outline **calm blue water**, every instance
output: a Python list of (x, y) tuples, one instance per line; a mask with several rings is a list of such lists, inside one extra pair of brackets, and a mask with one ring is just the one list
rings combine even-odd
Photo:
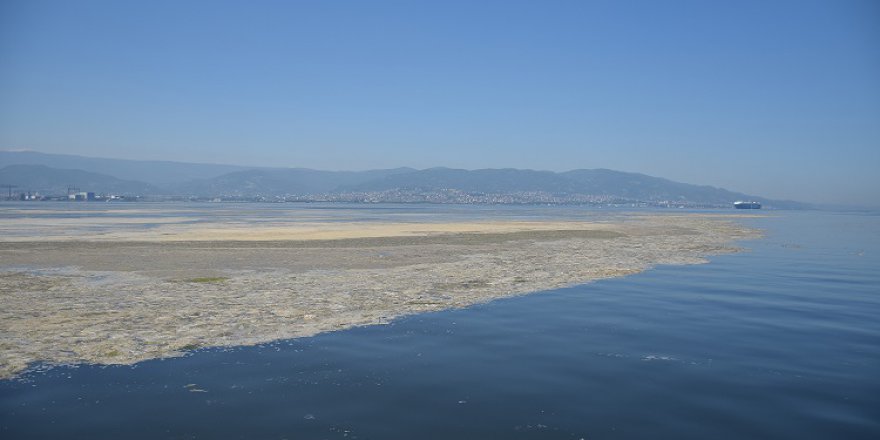
[(226, 350), (203, 350), (185, 358), (143, 362), (134, 368), (84, 366), (29, 373), (22, 380), (0, 381), (0, 438), (60, 438), (411, 439), (536, 439), (723, 438), (880, 439), (880, 215), (770, 212), (774, 217), (747, 221), (766, 230), (766, 239), (744, 243), (750, 252), (713, 258), (711, 265), (663, 267), (630, 277), (499, 301), (466, 309), (407, 317), (385, 326), (366, 327), (263, 346)]

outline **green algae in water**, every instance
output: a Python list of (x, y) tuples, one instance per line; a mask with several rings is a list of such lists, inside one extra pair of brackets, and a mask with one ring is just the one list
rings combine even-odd
[(221, 283), (226, 281), (230, 278), (226, 277), (198, 277), (194, 278), (183, 280), (183, 282), (194, 283), (203, 283), (207, 284), (212, 283)]

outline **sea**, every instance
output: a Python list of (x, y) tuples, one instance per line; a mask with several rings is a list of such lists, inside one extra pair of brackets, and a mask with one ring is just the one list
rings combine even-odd
[[(710, 257), (708, 265), (662, 266), (630, 276), (499, 300), (466, 308), (401, 317), (385, 325), (366, 326), (257, 346), (198, 350), (184, 357), (146, 361), (132, 366), (37, 366), (18, 378), (0, 381), (0, 439), (808, 439), (880, 439), (880, 212), (777, 211), (761, 210), (761, 216), (736, 220), (764, 231), (764, 238), (737, 243), (745, 252)], [(493, 208), (388, 206), (384, 207), (347, 207), (341, 217), (383, 218), (383, 208), (417, 218), (493, 215)], [(543, 208), (496, 208), (508, 217), (614, 216), (627, 210)], [(30, 216), (67, 215), (45, 211), (44, 204)], [(324, 217), (335, 207), (316, 207), (315, 217)], [(283, 214), (284, 208), (240, 208)]]

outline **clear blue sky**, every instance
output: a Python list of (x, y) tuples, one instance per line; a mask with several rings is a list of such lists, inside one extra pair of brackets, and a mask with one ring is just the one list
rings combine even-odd
[(466, 168), (507, 167), (559, 170), (602, 167), (637, 172), (779, 198), (880, 205), (880, 1), (474, 1), (234, 1), (71, 1), (1, 0), (0, 5), (0, 148), (95, 156), (340, 169), (449, 166)]

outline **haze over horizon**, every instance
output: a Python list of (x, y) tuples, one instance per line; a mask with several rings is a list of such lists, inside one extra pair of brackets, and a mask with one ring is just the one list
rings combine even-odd
[(517, 168), (562, 171), (580, 168), (606, 168), (713, 186), (780, 199), (880, 206), (880, 6), (874, 1), (684, 2), (479, 2), (253, 2), (114, 2), (6, 1), (0, 6), (0, 148), (97, 157), (342, 170), (408, 167)]

